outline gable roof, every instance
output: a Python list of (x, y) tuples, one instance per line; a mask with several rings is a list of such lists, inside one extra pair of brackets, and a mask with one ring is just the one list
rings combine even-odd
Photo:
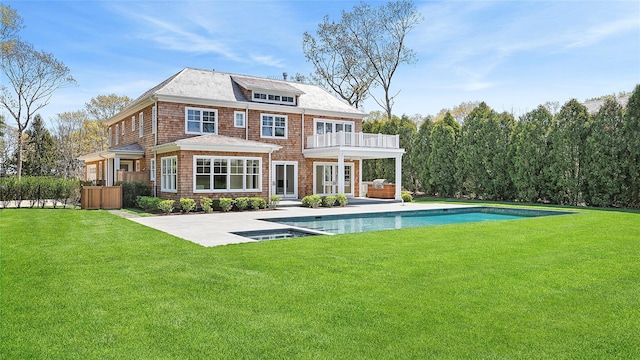
[[(123, 116), (131, 115), (143, 107), (147, 106), (155, 100), (187, 103), (208, 104), (215, 106), (225, 106), (242, 108), (254, 106), (261, 109), (269, 108), (273, 111), (281, 111), (293, 113), (330, 114), (334, 116), (357, 117), (362, 118), (365, 113), (344, 102), (320, 87), (316, 85), (255, 77), (201, 69), (185, 68), (144, 93), (135, 100), (118, 114), (107, 121), (109, 125), (121, 120)], [(258, 103), (246, 98), (241, 90), (241, 86), (248, 90), (265, 90), (298, 95), (298, 102), (296, 106)]]

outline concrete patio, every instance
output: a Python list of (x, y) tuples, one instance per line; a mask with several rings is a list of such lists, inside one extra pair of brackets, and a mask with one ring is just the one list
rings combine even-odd
[(130, 216), (123, 216), (138, 223), (173, 235), (206, 247), (257, 241), (237, 235), (231, 233), (242, 231), (292, 228), (292, 226), (264, 221), (258, 219), (307, 216), (316, 216), (404, 211), (435, 209), (469, 207), (469, 205), (441, 204), (407, 203), (392, 201), (368, 201), (364, 199), (350, 199), (350, 204), (346, 207), (320, 208), (315, 209), (300, 207), (298, 202), (284, 202), (275, 210), (266, 210), (222, 213), (216, 212), (210, 214), (196, 213), (181, 215), (162, 215), (146, 217)]

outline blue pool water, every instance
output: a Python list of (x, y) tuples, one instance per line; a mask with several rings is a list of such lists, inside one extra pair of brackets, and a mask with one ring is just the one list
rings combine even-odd
[(473, 208), (464, 208), (429, 210), (407, 211), (379, 213), (336, 215), (286, 218), (264, 219), (263, 220), (335, 234), (355, 233), (359, 232), (394, 229), (471, 222), (518, 219), (522, 218), (563, 214), (567, 214), (569, 212), (487, 207), (477, 207)]

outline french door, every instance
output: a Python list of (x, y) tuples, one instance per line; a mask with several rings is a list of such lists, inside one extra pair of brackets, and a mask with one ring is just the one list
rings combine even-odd
[[(340, 193), (338, 186), (338, 165), (334, 163), (315, 163), (314, 168), (314, 193), (322, 195), (334, 195)], [(352, 180), (353, 170), (353, 164), (348, 164), (344, 163), (344, 188), (342, 193), (349, 195), (353, 195), (353, 184)]]
[(283, 198), (298, 198), (297, 191), (298, 186), (297, 181), (298, 177), (297, 162), (277, 161), (273, 161), (273, 173), (274, 179), (272, 191), (272, 194), (277, 195)]

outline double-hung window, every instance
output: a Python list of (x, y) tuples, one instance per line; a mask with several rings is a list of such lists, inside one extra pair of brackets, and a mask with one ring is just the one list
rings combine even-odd
[(240, 128), (244, 128), (245, 126), (245, 113), (240, 111), (235, 111), (234, 114), (234, 127)]
[(143, 128), (144, 130), (143, 121), (143, 114), (141, 111), (139, 114), (139, 133), (139, 137), (143, 137)]
[(177, 156), (172, 156), (170, 157), (165, 157), (161, 158), (161, 190), (168, 192), (177, 192)]
[(119, 126), (117, 123), (115, 126), (115, 144), (117, 145), (119, 142)]
[(218, 157), (203, 156), (199, 157), (194, 157), (194, 192), (239, 192), (260, 191), (261, 187), (260, 181), (261, 177), (261, 159), (257, 158), (225, 157)]
[(155, 181), (156, 179), (156, 160), (157, 159), (153, 158), (151, 159), (150, 160), (150, 181)]
[(261, 114), (261, 138), (278, 138), (287, 139), (287, 116), (283, 115), (265, 114)]
[(131, 121), (131, 131), (134, 132), (135, 132), (136, 128), (135, 120), (135, 116), (132, 116)]
[(209, 109), (187, 108), (185, 110), (185, 132), (189, 134), (217, 134), (217, 110)]

